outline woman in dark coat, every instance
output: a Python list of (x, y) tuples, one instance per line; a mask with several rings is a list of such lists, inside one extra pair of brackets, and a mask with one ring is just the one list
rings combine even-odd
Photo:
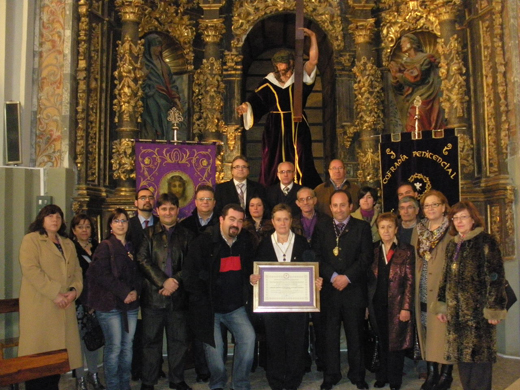
[[(307, 312), (278, 312), (276, 313), (264, 313), (264, 319), (268, 352), (266, 375), (270, 386), (272, 390), (297, 389), (301, 383), (304, 372), (304, 341), (307, 324)], [(290, 205), (278, 204), (272, 210), (272, 221), (275, 231), (272, 235), (266, 236), (257, 249), (256, 261), (277, 262), (298, 262), (312, 260), (312, 255), (306, 239), (302, 236), (294, 234), (291, 230), (292, 217)], [(260, 275), (252, 274), (249, 281), (254, 285), (260, 280)], [(316, 285), (319, 291), (323, 282), (322, 278), (317, 278)]]
[(104, 357), (104, 368), (107, 390), (130, 390), (130, 376), (132, 357), (132, 348), (139, 307), (139, 297), (142, 286), (142, 279), (137, 266), (137, 262), (133, 260), (134, 252), (131, 242), (127, 241), (128, 225), (128, 214), (124, 209), (116, 208), (108, 218), (108, 228), (110, 232), (107, 238), (99, 244), (87, 273), (88, 287), (88, 305), (95, 310), (105, 338)]
[(453, 361), (458, 362), (460, 379), (464, 390), (491, 389), (492, 377), (492, 363), (496, 362), (496, 325), (506, 318), (505, 280), (503, 262), (497, 241), (490, 235), (483, 231), (483, 222), (474, 205), (468, 201), (461, 201), (452, 207), (449, 214), (450, 224), (450, 234), (455, 236), (446, 248), (446, 263), (438, 294), (436, 306), (437, 318), (442, 322), (447, 324), (447, 333), (446, 358)]
[(376, 223), (381, 240), (374, 249), (374, 259), (369, 276), (369, 308), (371, 321), (380, 338), (380, 369), (376, 374), (375, 388), (383, 388), (389, 381), (391, 389), (399, 389), (402, 383), (402, 375), (404, 363), (405, 350), (413, 347), (414, 330), (411, 312), (413, 308), (414, 294), (414, 280), (415, 254), (413, 246), (403, 243), (398, 243), (396, 237), (398, 226), (397, 217), (392, 213), (385, 213), (378, 216)]
[(261, 197), (255, 197), (250, 199), (249, 203), (247, 206), (251, 217), (246, 219), (243, 225), (243, 229), (249, 232), (251, 235), (254, 246), (253, 250), (257, 248), (261, 240), (272, 233), (274, 229), (266, 206)]
[[(95, 390), (106, 388), (101, 383), (99, 379), (98, 372), (99, 350), (92, 351), (88, 350), (83, 340), (86, 330), (84, 324), (84, 313), (89, 309), (85, 302), (89, 291), (85, 288), (88, 283), (84, 283), (84, 288), (82, 294), (76, 301), (76, 313), (80, 334), (81, 347), (88, 369), (88, 374), (85, 379), (85, 370), (83, 366), (75, 370), (77, 385), (77, 390), (87, 390), (87, 382), (91, 383)], [(74, 243), (83, 275), (83, 279), (86, 280), (86, 273), (92, 260), (92, 256), (98, 245), (95, 235), (95, 231), (93, 223), (88, 215), (82, 213), (74, 216), (71, 222), (70, 231), (70, 237)]]

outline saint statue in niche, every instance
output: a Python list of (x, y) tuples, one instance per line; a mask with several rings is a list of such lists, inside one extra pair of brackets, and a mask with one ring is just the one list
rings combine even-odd
[(390, 61), (389, 66), (392, 84), (395, 94), (400, 116), (405, 132), (415, 132), (415, 122), (416, 108), (413, 103), (417, 96), (422, 100), (419, 109), (419, 130), (433, 130), (445, 128), (444, 113), (440, 105), (441, 89), (441, 80), (439, 76), (438, 60), (433, 54), (425, 52), (419, 38), (413, 34), (406, 34), (401, 37), (400, 44), (401, 50), (404, 55), (401, 61)]
[(168, 111), (174, 107), (184, 114), (182, 99), (177, 80), (170, 67), (163, 58), (163, 40), (158, 34), (151, 34), (144, 38), (145, 42), (144, 61), (146, 77), (142, 85), (144, 110), (142, 116), (142, 129), (140, 139), (149, 139), (172, 140), (173, 136), (172, 123), (168, 121)]

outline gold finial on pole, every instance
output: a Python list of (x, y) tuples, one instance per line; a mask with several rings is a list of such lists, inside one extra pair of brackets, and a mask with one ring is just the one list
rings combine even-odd
[(179, 141), (177, 139), (177, 132), (179, 128), (177, 125), (183, 121), (183, 117), (180, 111), (175, 107), (174, 107), (168, 111), (168, 115), (167, 120), (171, 122), (172, 123), (173, 137), (173, 141), (175, 142)]
[(415, 130), (413, 135), (413, 139), (420, 139), (422, 138), (422, 134), (420, 133), (419, 124), (420, 114), (419, 107), (421, 106), (422, 100), (419, 95), (417, 95), (414, 100), (413, 104), (416, 109), (416, 112), (414, 117), (415, 121)]

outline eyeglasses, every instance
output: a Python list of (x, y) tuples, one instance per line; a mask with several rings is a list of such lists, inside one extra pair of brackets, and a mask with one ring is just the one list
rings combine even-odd
[(438, 207), (443, 203), (432, 203), (434, 204), (423, 205), (423, 207), (425, 210), (428, 209), (433, 209)]
[(314, 198), (316, 197), (314, 196), (309, 196), (305, 198), (298, 198), (298, 201), (302, 203), (309, 202)]
[(400, 208), (399, 206), (399, 211), (411, 210), (415, 210), (417, 208), (414, 206), (401, 206)]
[(340, 171), (344, 170), (344, 167), (332, 167), (330, 168), (329, 169), (329, 170), (336, 171)]
[(114, 218), (113, 223), (119, 224), (117, 223), (124, 224), (128, 223), (128, 220), (122, 219), (115, 219)]
[(245, 165), (236, 165), (238, 166), (234, 166), (231, 168), (236, 169), (248, 169), (249, 167)]
[(291, 174), (295, 171), (291, 170), (281, 170), (283, 171), (278, 171), (279, 174)]
[(200, 202), (205, 202), (205, 201), (209, 202), (214, 200), (214, 198), (206, 197), (202, 198), (198, 198), (196, 199)]
[(464, 221), (469, 218), (471, 218), (471, 216), (465, 215), (461, 216), (456, 216), (452, 217), (452, 221)]
[(155, 199), (154, 196), (140, 196), (138, 199), (138, 200), (143, 201), (149, 200), (151, 201)]

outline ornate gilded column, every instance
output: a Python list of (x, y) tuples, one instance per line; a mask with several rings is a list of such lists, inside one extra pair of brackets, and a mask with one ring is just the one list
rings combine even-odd
[(224, 86), (222, 79), (222, 61), (220, 57), (220, 48), (219, 43), (225, 30), (224, 20), (219, 17), (219, 9), (224, 3), (220, 1), (203, 0), (200, 4), (204, 11), (204, 18), (199, 20), (199, 28), (205, 43), (204, 54), (204, 59), (200, 68), (195, 72), (194, 90), (195, 114), (194, 133), (203, 141), (222, 141), (222, 132), (224, 124), (223, 119), (223, 103)]
[(432, 8), (439, 22), (440, 32), (440, 37), (438, 41), (438, 48), (441, 56), (440, 63), (440, 76), (442, 80), (442, 89), (443, 95), (441, 99), (441, 104), (444, 110), (449, 127), (467, 127), (467, 103), (469, 99), (467, 95), (466, 80), (466, 70), (462, 53), (462, 40), (458, 33), (456, 24), (457, 16), (461, 10), (462, 6), (462, 0), (436, 0)]
[(143, 42), (139, 40), (139, 23), (143, 15), (143, 0), (116, 0), (115, 4), (122, 20), (121, 39), (117, 44), (117, 69), (114, 74), (115, 78), (115, 97), (113, 108), (116, 114), (115, 120), (117, 124), (117, 139), (112, 142), (112, 161), (113, 177), (117, 180), (116, 197), (124, 199), (134, 195), (135, 189), (135, 144), (134, 139), (138, 137), (139, 129), (138, 125), (143, 108), (141, 100), (142, 94), (141, 85), (144, 79), (144, 75), (141, 63), (144, 49)]
[[(354, 85), (356, 118), (355, 127), (360, 134), (360, 138), (357, 150), (357, 157), (359, 165), (357, 176), (360, 184), (364, 184), (379, 187), (380, 175), (379, 150), (379, 136), (383, 129), (383, 87), (381, 73), (377, 66), (376, 54), (374, 46), (375, 18), (353, 18), (349, 27), (349, 32), (353, 35), (356, 48), (356, 62), (353, 70), (356, 80)], [(352, 4), (358, 15), (368, 14), (373, 4)]]

